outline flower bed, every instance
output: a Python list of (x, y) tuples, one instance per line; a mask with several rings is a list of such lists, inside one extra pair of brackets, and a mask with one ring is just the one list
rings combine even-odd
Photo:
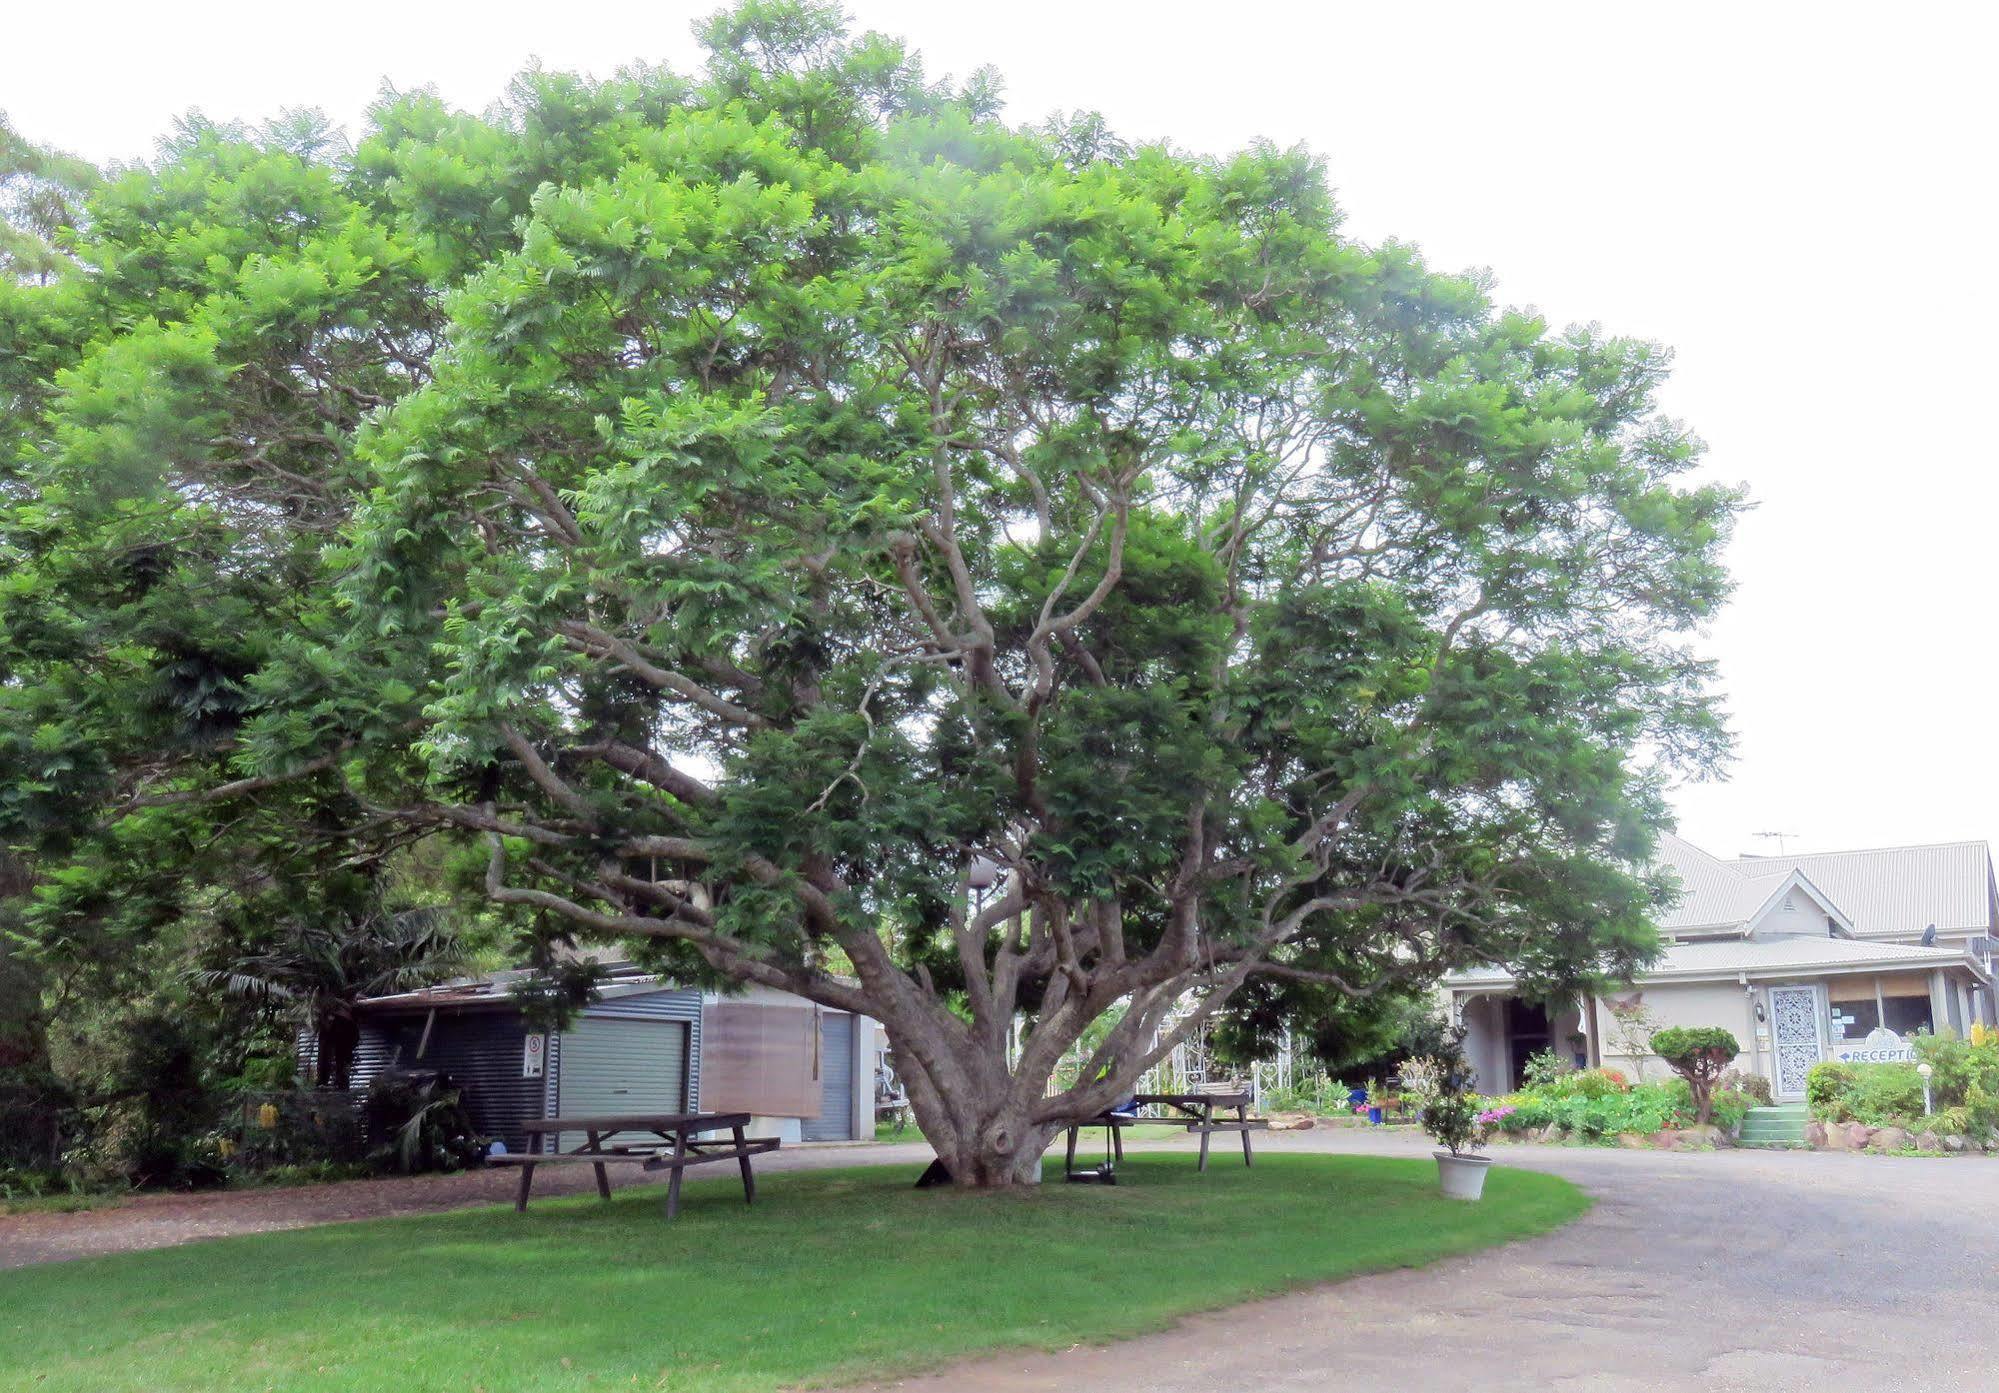
[(1690, 1088), (1683, 1080), (1633, 1084), (1616, 1069), (1577, 1070), (1548, 1064), (1544, 1055), (1529, 1063), (1525, 1088), (1488, 1101), (1499, 1134), (1522, 1141), (1565, 1141), (1610, 1145), (1649, 1144), (1667, 1146), (1714, 1143), (1733, 1133), (1755, 1101), (1748, 1080), (1728, 1079), (1716, 1090), (1711, 1128), (1696, 1130), (1697, 1112)]

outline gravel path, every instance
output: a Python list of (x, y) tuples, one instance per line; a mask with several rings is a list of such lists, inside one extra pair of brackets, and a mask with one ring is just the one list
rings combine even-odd
[[(1551, 1235), (1426, 1268), (1367, 1277), (1187, 1320), (1159, 1336), (1054, 1354), (991, 1357), (888, 1386), (906, 1393), (1210, 1393), (1218, 1387), (1320, 1393), (1327, 1388), (1423, 1393), (1803, 1393), (1866, 1388), (1924, 1393), (1999, 1387), (1999, 1344), (1988, 1287), (1999, 1214), (1999, 1162), (1811, 1153), (1686, 1153), (1510, 1146), (1497, 1149), (1498, 1162), (1550, 1171), (1577, 1181), (1597, 1197), (1593, 1213)], [(1272, 1135), (1260, 1148), (1427, 1155), (1422, 1139), (1323, 1131)]]
[[(0, 1269), (119, 1252), (172, 1246), (202, 1239), (511, 1202), (519, 1173), (497, 1169), (456, 1174), (374, 1179), (302, 1187), (136, 1195), (111, 1206), (75, 1213), (34, 1213), (0, 1216)], [(759, 1173), (897, 1161), (920, 1167), (931, 1153), (922, 1143), (886, 1145), (859, 1143), (790, 1147), (757, 1160)], [(595, 1181), (587, 1166), (553, 1166), (538, 1169), (533, 1186), (536, 1196), (591, 1191)], [(612, 1185), (659, 1182), (635, 1167), (611, 1167)]]

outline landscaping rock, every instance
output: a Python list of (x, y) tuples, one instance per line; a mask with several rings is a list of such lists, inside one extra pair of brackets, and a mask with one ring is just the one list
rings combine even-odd
[(1816, 1148), (1828, 1147), (1829, 1143), (1829, 1130), (1824, 1122), (1814, 1120), (1807, 1123), (1804, 1130), (1805, 1141), (1809, 1145)]
[(1913, 1142), (1917, 1149), (1925, 1151), (1939, 1151), (1943, 1149), (1940, 1138), (1932, 1131), (1926, 1131), (1917, 1135)]
[(1536, 1134), (1536, 1140), (1543, 1142), (1552, 1142), (1560, 1139), (1561, 1129), (1557, 1124), (1551, 1122)]
[(1954, 1134), (1943, 1137), (1943, 1146), (1946, 1151), (1954, 1153), (1960, 1153), (1966, 1150), (1967, 1142), (1963, 1136)]
[(1852, 1122), (1845, 1125), (1843, 1129), (1846, 1142), (1846, 1149), (1859, 1150), (1866, 1148), (1872, 1135), (1872, 1130), (1862, 1123)]
[(1678, 1139), (1678, 1134), (1671, 1129), (1662, 1129), (1648, 1137), (1649, 1144), (1654, 1148), (1668, 1150), (1675, 1149)]
[(1876, 1130), (1867, 1142), (1867, 1149), (1877, 1151), (1895, 1151), (1908, 1149), (1912, 1145), (1913, 1139), (1910, 1133), (1899, 1127), (1890, 1126)]
[(1650, 1147), (1651, 1143), (1650, 1139), (1643, 1134), (1632, 1132), (1619, 1133), (1617, 1139), (1619, 1146), (1628, 1149), (1646, 1149)]
[(1720, 1127), (1712, 1124), (1678, 1130), (1677, 1139), (1684, 1146), (1722, 1146), (1728, 1141), (1727, 1135)]

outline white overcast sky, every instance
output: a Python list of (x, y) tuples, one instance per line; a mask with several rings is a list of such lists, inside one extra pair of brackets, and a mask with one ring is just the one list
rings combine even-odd
[[(1749, 485), (1759, 506), (1741, 525), (1730, 558), (1740, 591), (1703, 643), (1719, 660), (1740, 754), (1728, 781), (1678, 791), (1683, 834), (1721, 854), (1777, 848), (1754, 834), (1785, 832), (1792, 850), (1992, 837), (1999, 759), (1989, 621), (1998, 479), (1989, 409), (1999, 368), (1999, 269), (1994, 262), (1994, 11), (1974, 5), (1383, 3), (851, 0), (859, 25), (905, 36), (938, 74), (997, 66), (1017, 120), (1077, 107), (1102, 111), (1125, 136), (1220, 152), (1260, 137), (1324, 153), (1357, 237), (1413, 240), (1442, 268), (1490, 267), (1502, 300), (1664, 341), (1679, 354), (1666, 405), (1710, 442), (1710, 473)], [(374, 0), (315, 5), (151, 0), (143, 5), (32, 5), (8, 17), (0, 53), (0, 103), (25, 135), (100, 160), (140, 158), (179, 111), (258, 120), (285, 106), (316, 105), (353, 129), (383, 78), (480, 109), (527, 60), (603, 74), (634, 58), (692, 65), (689, 22), (715, 4)]]

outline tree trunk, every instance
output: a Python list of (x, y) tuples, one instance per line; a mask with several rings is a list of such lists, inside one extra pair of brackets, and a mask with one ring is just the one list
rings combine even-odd
[(1034, 1120), (1021, 1101), (1022, 1082), (1004, 1071), (968, 1067), (968, 1062), (953, 1057), (925, 1066), (898, 1053), (895, 1066), (907, 1093), (914, 1119), (959, 1188), (1000, 1189), (1039, 1183), (1041, 1157), (1062, 1124)]
[[(932, 1143), (955, 1184), (962, 1188), (1001, 1189), (1040, 1183), (1042, 1155), (1060, 1128), (1052, 1124), (1032, 1122), (1015, 1110), (999, 1107), (974, 1109), (970, 1125), (942, 1127), (935, 1133), (946, 1140)], [(932, 1137), (935, 1123), (911, 1091), (912, 1110), (927, 1139)]]

